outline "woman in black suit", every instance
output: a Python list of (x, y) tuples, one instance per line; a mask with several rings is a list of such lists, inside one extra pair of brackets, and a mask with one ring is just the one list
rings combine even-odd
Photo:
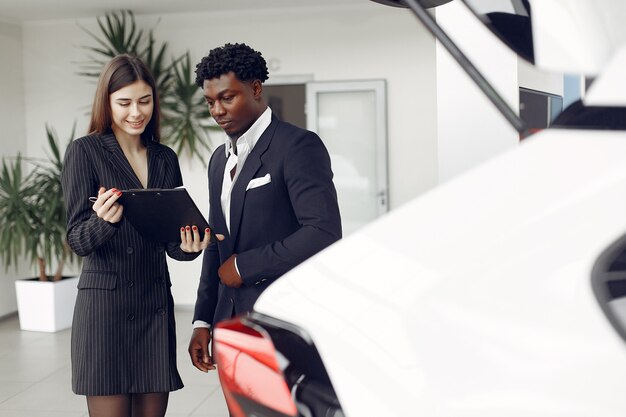
[(159, 103), (154, 80), (144, 63), (132, 55), (119, 55), (105, 66), (99, 80), (93, 106), (88, 136), (74, 140), (67, 149), (62, 178), (63, 191), (67, 207), (68, 242), (73, 251), (84, 258), (72, 328), (72, 387), (75, 394), (86, 395), (90, 417), (161, 417), (165, 415), (169, 392), (183, 387), (176, 365), (176, 346), (173, 304), (165, 253), (179, 261), (193, 260), (208, 245), (210, 232), (208, 228), (202, 241), (195, 226), (181, 229), (181, 242), (161, 244), (144, 239), (123, 217), (123, 206), (117, 202), (122, 189), (147, 188), (174, 188), (182, 185), (182, 177), (176, 154), (169, 148), (160, 144), (160, 124)]

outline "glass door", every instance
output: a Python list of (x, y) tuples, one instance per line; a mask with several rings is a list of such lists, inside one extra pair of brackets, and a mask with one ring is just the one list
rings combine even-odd
[(315, 82), (306, 82), (306, 111), (307, 129), (315, 132), (320, 136), (330, 153), (335, 185), (337, 187), (344, 237), (388, 211), (387, 150), (386, 105), (386, 89), (384, 80), (367, 81)]

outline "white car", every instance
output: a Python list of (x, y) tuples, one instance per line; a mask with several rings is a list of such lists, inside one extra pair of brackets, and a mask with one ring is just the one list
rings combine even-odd
[[(534, 0), (526, 24), (532, 24), (533, 41), (525, 53), (536, 65), (564, 71), (580, 71), (597, 77), (582, 102), (566, 111), (554, 126), (528, 138), (518, 147), (438, 187), (349, 236), (288, 273), (264, 292), (250, 315), (219, 324), (215, 332), (216, 354), (221, 381), (233, 416), (374, 417), (436, 416), (441, 417), (624, 417), (626, 413), (626, 115), (626, 3), (622, 0)], [(466, 0), (482, 20), (494, 29), (502, 28), (483, 7), (498, 1)], [(514, 7), (518, 16), (530, 8), (525, 0), (502, 1)], [(417, 16), (421, 9), (415, 0), (405, 0)]]

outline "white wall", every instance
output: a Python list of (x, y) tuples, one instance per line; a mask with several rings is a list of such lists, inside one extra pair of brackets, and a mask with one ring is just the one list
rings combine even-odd
[(22, 32), (21, 27), (15, 24), (0, 21), (0, 88), (2, 100), (0, 100), (0, 124), (2, 128), (2, 134), (0, 134), (0, 156), (13, 156), (26, 150), (25, 141), (24, 106), (22, 51)]
[[(15, 156), (19, 152), (24, 153), (26, 149), (24, 114), (25, 109), (24, 104), (22, 54), (22, 34), (21, 27), (13, 24), (0, 21), (0, 125), (2, 129), (0, 135), (0, 154), (3, 158)], [(5, 262), (0, 259), (0, 317), (12, 312), (16, 311), (14, 280), (21, 272), (27, 270), (27, 265), (20, 263), (16, 271), (13, 266), (5, 272)]]
[[(437, 42), (437, 84), (438, 162), (439, 182), (444, 182), (503, 151), (513, 148), (519, 143), (519, 135), (453, 59), (443, 46)], [(458, 46), (465, 52), (467, 56), (510, 106), (517, 112), (519, 105), (519, 98), (517, 80), (517, 56), (496, 40), (489, 31), (478, 22), (465, 5), (458, 1), (454, 1), (436, 9), (437, 21)]]
[[(313, 74), (315, 81), (386, 78), (388, 91), (388, 119), (390, 204), (393, 209), (437, 184), (435, 41), (421, 27), (408, 10), (385, 7), (371, 2), (363, 2), (362, 6), (344, 6), (274, 11), (257, 10), (246, 13), (199, 13), (136, 17), (141, 27), (155, 27), (156, 39), (168, 42), (174, 56), (189, 50), (194, 64), (211, 49), (227, 42), (244, 42), (261, 51), (268, 62), (279, 67), (269, 75), (284, 76), (299, 74)], [(53, 124), (62, 139), (69, 134), (73, 121), (77, 120), (77, 132), (84, 133), (88, 120), (86, 113), (96, 86), (76, 75), (78, 62), (86, 60), (86, 52), (79, 46), (95, 44), (76, 24), (97, 31), (95, 19), (85, 19), (78, 22), (70, 20), (25, 23), (23, 30), (26, 115), (25, 122), (29, 154), (40, 155), (45, 147), (45, 122)], [(178, 304), (194, 303), (201, 259), (188, 263), (170, 262), (174, 297)], [(206, 168), (197, 161), (183, 157), (181, 162), (185, 184), (200, 207), (206, 210), (207, 191)]]

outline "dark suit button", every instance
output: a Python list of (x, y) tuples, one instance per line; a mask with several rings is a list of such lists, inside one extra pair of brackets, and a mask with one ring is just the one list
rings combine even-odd
[(132, 247), (126, 247), (128, 248), (126, 250), (127, 254), (131, 255), (129, 254), (133, 254), (134, 250)]
[(268, 279), (263, 278), (262, 280), (261, 278), (261, 282), (264, 282)]
[(130, 287), (133, 287), (134, 285), (134, 281), (130, 280), (129, 280), (127, 284), (129, 288)]
[(230, 298), (230, 303), (234, 303), (234, 302), (233, 298)]
[(130, 313), (127, 317), (128, 321), (130, 321), (134, 320), (135, 316), (135, 315), (131, 313), (131, 315)]
[(165, 314), (165, 310), (163, 308), (159, 308), (158, 310), (157, 308), (157, 312), (159, 315), (163, 315)]

